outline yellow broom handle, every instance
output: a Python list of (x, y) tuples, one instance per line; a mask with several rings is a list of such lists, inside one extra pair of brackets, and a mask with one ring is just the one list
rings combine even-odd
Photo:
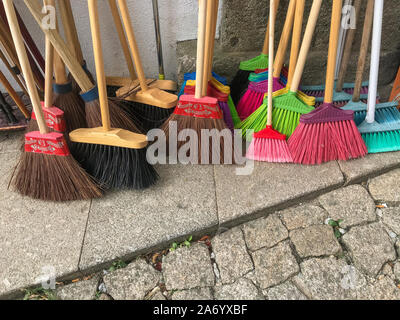
[(290, 88), (292, 81), (297, 62), (299, 51), (301, 35), (303, 22), (303, 18), (305, 5), (305, 0), (297, 0), (296, 5), (295, 17), (293, 30), (291, 47), (290, 60), (290, 64), (288, 78), (287, 87)]
[(273, 75), (276, 79), (279, 77), (283, 66), (289, 40), (293, 26), (295, 9), (296, 7), (296, 0), (290, 0), (290, 1), (285, 21), (278, 49), (276, 55), (274, 65), (274, 71)]
[(97, 0), (88, 0), (89, 15), (90, 19), (90, 24), (92, 37), (93, 49), (95, 61), (97, 81), (98, 90), (102, 121), (103, 129), (108, 132), (111, 128), (108, 101), (106, 83), (106, 79), (104, 71), (104, 64), (102, 48), (101, 41), (99, 21), (99, 15), (98, 11)]
[(45, 121), (43, 111), (41, 107), (39, 95), (37, 90), (25, 47), (18, 21), (13, 4), (13, 0), (3, 0), (5, 10), (9, 24), (12, 36), (17, 53), (21, 66), (27, 85), (29, 94), (35, 114), (40, 132), (41, 134), (45, 134), (49, 132), (48, 128)]
[(131, 80), (136, 80), (137, 78), (131, 54), (129, 48), (128, 42), (127, 42), (123, 26), (119, 13), (117, 5), (116, 0), (108, 0), (109, 4), (117, 32), (119, 39), (123, 52), (127, 65), (130, 75)]
[[(274, 53), (274, 44), (275, 22), (275, 17), (274, 10), (276, 3), (275, 5), (275, 0), (271, 0), (270, 3), (271, 6), (270, 11), (270, 17), (269, 22), (270, 20), (269, 33), (269, 72), (273, 73), (274, 69), (273, 61)], [(273, 99), (273, 77), (268, 76), (268, 109), (267, 124), (268, 126), (272, 126), (272, 117), (273, 105), (272, 107)]]
[(297, 92), (300, 84), (301, 79), (304, 69), (313, 36), (318, 18), (322, 2), (322, 0), (314, 0), (312, 6), (309, 16), (305, 32), (299, 54), (295, 70), (290, 88), (290, 92)]
[[(54, 50), (50, 41), (46, 36), (45, 43), (45, 92), (44, 107), (48, 108), (52, 107), (53, 101), (53, 76), (54, 68), (53, 64), (54, 56)], [(47, 6), (51, 6), (55, 9), (55, 0), (44, 0), (44, 4)]]
[(148, 87), (143, 69), (143, 68), (134, 32), (126, 1), (127, 0), (118, 0), (118, 2), (121, 13), (122, 18), (127, 36), (128, 41), (132, 54), (136, 69), (136, 71), (142, 91), (147, 91)]
[(332, 12), (331, 23), (330, 35), (328, 55), (327, 72), (326, 77), (325, 92), (324, 103), (333, 103), (334, 78), (336, 63), (336, 58), (341, 18), (342, 0), (333, 0)]
[[(266, 30), (264, 42), (262, 52), (262, 54), (267, 55), (269, 50), (269, 21), (267, 24), (267, 28)], [(280, 0), (275, 0), (274, 12), (275, 16), (276, 16), (279, 6)]]

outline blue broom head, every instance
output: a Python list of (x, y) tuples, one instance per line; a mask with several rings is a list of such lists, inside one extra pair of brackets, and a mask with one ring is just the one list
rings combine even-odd
[[(333, 97), (333, 103), (344, 102), (351, 101), (352, 99), (352, 94), (350, 94), (344, 91), (339, 92), (335, 91), (334, 90)], [(323, 103), (324, 101), (324, 97), (316, 97), (316, 103)], [(361, 94), (360, 97), (361, 100), (364, 100), (368, 99), (368, 94)]]
[[(397, 108), (397, 102), (388, 102), (384, 103), (376, 104), (375, 118), (378, 123), (390, 122), (400, 122), (400, 113)], [(346, 110), (350, 110), (354, 111), (354, 120), (357, 126), (361, 124), (365, 119), (367, 112), (367, 104), (360, 101), (356, 102), (350, 101), (341, 109)]]
[(380, 153), (385, 152), (400, 151), (400, 121), (390, 122), (378, 122), (376, 119), (373, 123), (369, 123), (364, 120), (358, 127), (358, 128), (367, 147), (369, 153)]
[[(307, 91), (305, 92), (314, 91), (323, 91), (325, 90), (325, 86), (324, 84), (322, 85), (313, 85), (301, 86), (301, 91)], [(353, 83), (344, 83), (343, 85), (343, 89), (353, 89), (355, 84)], [(366, 82), (362, 82), (362, 87), (368, 87), (369, 85), (369, 81), (364, 81)], [(337, 81), (335, 81), (335, 85), (334, 86), (336, 90), (336, 85)]]

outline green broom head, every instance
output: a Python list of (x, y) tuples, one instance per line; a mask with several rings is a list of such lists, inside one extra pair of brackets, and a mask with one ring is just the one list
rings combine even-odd
[(400, 150), (400, 122), (378, 122), (376, 119), (373, 123), (369, 123), (365, 121), (358, 126), (358, 128), (367, 147), (369, 153), (376, 153), (398, 151)]
[(263, 69), (268, 68), (268, 55), (264, 54), (260, 54), (260, 55), (256, 57), (249, 60), (244, 61), (240, 62), (239, 70), (250, 71), (254, 71), (257, 69)]
[(240, 118), (238, 114), (232, 98), (230, 94), (228, 97), (228, 106), (230, 110), (232, 118), (234, 124), (234, 128), (239, 128), (241, 122)]
[(274, 103), (273, 116), (273, 126), (276, 130), (285, 135), (289, 138), (293, 133), (299, 123), (301, 115), (306, 114), (314, 110), (314, 107), (310, 106), (306, 104), (298, 97), (296, 92), (289, 91), (288, 93), (284, 94), (273, 99)]
[[(247, 118), (240, 123), (239, 128), (243, 131), (241, 132), (243, 137), (250, 137), (253, 135), (247, 135), (247, 130), (253, 130), (254, 132), (258, 132), (262, 130), (266, 127), (267, 123), (268, 107), (268, 101), (267, 96), (263, 99), (263, 104), (257, 109)], [(274, 103), (274, 98), (273, 101)]]

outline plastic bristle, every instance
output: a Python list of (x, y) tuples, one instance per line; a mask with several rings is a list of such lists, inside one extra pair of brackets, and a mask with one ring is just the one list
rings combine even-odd
[(239, 69), (242, 70), (249, 71), (253, 71), (257, 69), (263, 69), (268, 67), (268, 55), (262, 54), (258, 56), (249, 60), (244, 61), (240, 62), (240, 64)]
[(257, 161), (271, 162), (276, 163), (291, 163), (293, 160), (286, 140), (282, 140), (261, 138), (253, 138), (251, 143), (246, 154), (247, 158)]
[(223, 117), (226, 124), (229, 129), (232, 130), (234, 129), (234, 124), (233, 119), (231, 114), (230, 109), (227, 102), (218, 102), (219, 106), (223, 113)]
[(400, 150), (400, 130), (396, 130), (394, 131), (379, 132), (371, 133), (362, 133), (362, 137), (367, 147), (369, 153), (378, 153), (398, 151)]

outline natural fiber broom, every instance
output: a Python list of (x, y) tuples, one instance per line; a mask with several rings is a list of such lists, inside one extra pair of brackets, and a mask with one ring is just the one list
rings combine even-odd
[[(273, 79), (271, 76), (268, 81), (269, 82), (268, 91), (268, 114), (267, 127), (263, 130), (253, 135), (253, 138), (247, 152), (246, 157), (257, 161), (276, 162), (292, 162), (292, 158), (286, 141), (286, 136), (281, 134), (272, 128), (272, 116), (273, 100), (272, 96), (273, 90)], [(275, 17), (273, 8), (275, 7), (275, 0), (270, 1), (269, 44), (269, 70), (273, 73), (274, 41)]]
[(336, 160), (346, 160), (361, 157), (367, 153), (367, 149), (355, 124), (353, 118), (353, 112), (342, 110), (334, 106), (332, 102), (334, 85), (334, 78), (335, 64), (338, 42), (339, 29), (341, 16), (342, 0), (333, 0), (332, 14), (328, 58), (325, 97), (325, 103), (321, 106), (308, 114), (301, 116), (299, 125), (288, 141), (290, 150), (292, 154), (294, 163), (311, 164), (322, 164), (320, 163)]
[(99, 17), (97, 4), (97, 0), (88, 0), (89, 12), (97, 79), (99, 90), (99, 94), (102, 122), (102, 126), (97, 128), (83, 129), (79, 129), (70, 133), (70, 137), (73, 142), (77, 142), (77, 148), (82, 156), (81, 159), (85, 168), (107, 188), (124, 188), (143, 189), (149, 187), (155, 183), (158, 178), (158, 175), (154, 168), (147, 162), (146, 155), (147, 138), (145, 135), (134, 133), (130, 131), (111, 127), (110, 116), (108, 106), (107, 92), (100, 32)]
[(101, 196), (102, 193), (94, 182), (79, 165), (70, 154), (65, 140), (62, 134), (54, 132), (49, 133), (42, 110), (37, 90), (35, 84), (15, 12), (12, 0), (4, 0), (3, 2), (10, 26), (11, 32), (17, 51), (18, 56), (27, 85), (40, 130), (25, 134), (25, 150), (22, 154), (13, 183), (18, 192), (23, 195), (32, 197), (36, 199), (55, 201), (63, 201), (89, 199)]

